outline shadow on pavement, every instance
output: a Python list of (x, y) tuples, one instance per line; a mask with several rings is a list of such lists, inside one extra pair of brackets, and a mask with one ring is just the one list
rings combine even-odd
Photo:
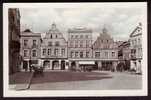
[(44, 72), (44, 76), (40, 76), (40, 75), (36, 77), (33, 77), (32, 80), (31, 84), (36, 84), (50, 82), (60, 82), (75, 81), (80, 81), (95, 80), (99, 80), (103, 79), (112, 78), (112, 76), (107, 73), (95, 72), (63, 72), (54, 71), (50, 72)]
[(30, 83), (30, 81), (32, 77), (32, 74), (34, 73), (28, 72), (18, 72), (14, 74), (9, 76), (9, 84), (26, 84)]

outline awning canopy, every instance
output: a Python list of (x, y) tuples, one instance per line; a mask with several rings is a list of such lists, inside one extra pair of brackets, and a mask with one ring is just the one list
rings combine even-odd
[(79, 61), (79, 64), (86, 65), (94, 65), (96, 63), (93, 61)]

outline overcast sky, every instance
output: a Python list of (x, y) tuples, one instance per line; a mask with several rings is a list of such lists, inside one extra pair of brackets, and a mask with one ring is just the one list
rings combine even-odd
[(70, 28), (80, 26), (90, 28), (93, 30), (93, 36), (94, 40), (95, 40), (97, 36), (101, 33), (101, 31), (104, 26), (108, 29), (108, 33), (115, 39), (113, 40), (127, 40), (130, 34), (138, 24), (140, 21), (141, 23), (142, 16), (144, 11), (143, 11), (142, 7), (140, 7), (136, 5), (137, 6), (125, 7), (119, 7), (115, 6), (111, 7), (106, 7), (102, 6), (94, 8), (89, 7), (85, 8), (75, 7), (77, 8), (57, 8), (37, 8), (20, 8), (21, 20), (21, 29), (22, 31), (27, 28), (29, 28), (34, 32), (43, 33), (43, 34), (47, 32), (50, 28), (52, 23), (55, 22), (58, 28), (63, 34), (66, 39), (67, 39), (67, 32), (68, 28)]

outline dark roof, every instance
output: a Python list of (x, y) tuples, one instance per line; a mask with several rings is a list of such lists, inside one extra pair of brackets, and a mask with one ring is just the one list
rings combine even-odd
[(29, 29), (25, 29), (24, 32), (33, 32)]

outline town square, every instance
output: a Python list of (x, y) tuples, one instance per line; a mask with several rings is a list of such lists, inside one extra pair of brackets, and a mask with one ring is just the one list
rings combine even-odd
[(21, 7), (11, 8), (8, 9), (8, 39), (9, 47), (8, 52), (9, 57), (8, 76), (9, 90), (21, 91), (42, 90), (141, 90), (143, 87), (143, 81), (144, 71), (146, 67), (143, 61), (144, 54), (143, 41), (144, 28), (145, 24), (142, 19), (143, 19), (143, 7), (138, 5), (137, 7), (133, 6), (127, 7), (128, 6), (114, 7), (115, 6), (110, 7), (106, 4), (108, 6), (96, 7), (83, 7), (79, 8), (75, 6), (69, 8), (63, 5), (63, 7), (57, 6), (58, 7), (38, 8), (25, 8)]

